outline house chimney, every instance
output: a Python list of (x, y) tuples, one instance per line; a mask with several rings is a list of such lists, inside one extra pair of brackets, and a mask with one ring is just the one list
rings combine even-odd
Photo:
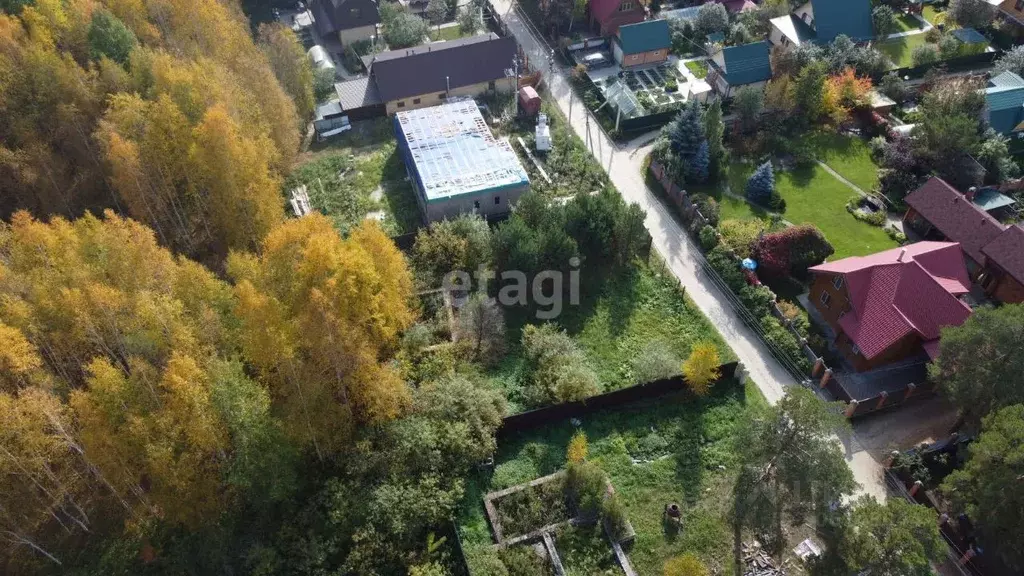
[(901, 248), (899, 255), (897, 259), (897, 262), (903, 262), (907, 251), (908, 250), (904, 247), (905, 248)]
[(977, 191), (977, 187), (971, 186), (973, 187), (970, 187), (965, 195), (966, 199), (973, 202), (976, 196)]

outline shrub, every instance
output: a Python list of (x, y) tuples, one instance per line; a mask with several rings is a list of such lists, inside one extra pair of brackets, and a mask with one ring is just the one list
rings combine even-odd
[(765, 286), (753, 286), (749, 285), (743, 287), (738, 294), (740, 300), (747, 309), (756, 317), (761, 317), (772, 312), (772, 304), (774, 303), (775, 297), (771, 290)]
[(803, 275), (810, 266), (818, 264), (834, 253), (834, 249), (821, 232), (814, 225), (805, 224), (762, 236), (755, 245), (754, 254), (760, 268), (770, 274), (784, 275), (788, 274)]
[(663, 569), (663, 576), (709, 576), (708, 570), (696, 555), (688, 553), (683, 555), (672, 558), (665, 562)]
[(537, 326), (530, 325), (523, 329), (522, 344), (525, 356), (530, 372), (524, 391), (527, 403), (533, 405), (580, 400), (595, 394), (600, 390), (598, 378), (592, 369), (587, 365), (586, 358), (573, 339), (552, 324)]
[(681, 360), (663, 341), (655, 340), (647, 344), (641, 352), (633, 359), (632, 366), (634, 378), (637, 383), (642, 384), (672, 377), (681, 373)]
[(746, 279), (735, 256), (731, 255), (723, 246), (719, 246), (708, 253), (707, 258), (708, 263), (713, 270), (715, 270), (725, 283), (733, 292), (738, 293), (743, 287), (747, 285)]
[(924, 44), (914, 48), (912, 52), (912, 61), (914, 66), (921, 66), (934, 63), (938, 61), (940, 56), (938, 48), (932, 44)]
[[(547, 573), (548, 569), (544, 560), (534, 552), (532, 548), (528, 546), (514, 546), (503, 549), (499, 554), (503, 564), (506, 567), (508, 576), (530, 576)], [(477, 574), (476, 569), (473, 574)]]
[(809, 334), (810, 328), (810, 323), (808, 315), (806, 311), (798, 305), (792, 302), (785, 300), (779, 300), (777, 304), (785, 319), (789, 320), (795, 329), (806, 338)]
[(876, 161), (880, 159), (884, 153), (887, 142), (886, 138), (883, 136), (876, 136), (869, 141), (869, 148), (871, 155)]
[(761, 318), (761, 325), (765, 340), (803, 371), (810, 372), (811, 364), (802, 351), (800, 343), (794, 335), (773, 316), (768, 315)]
[(718, 227), (720, 219), (720, 208), (718, 202), (713, 198), (704, 194), (696, 194), (691, 197), (691, 200), (697, 208), (700, 213), (704, 216), (710, 226)]
[(588, 452), (588, 443), (586, 435), (582, 430), (577, 430), (572, 437), (567, 448), (567, 461), (571, 464), (577, 464), (585, 460)]
[(773, 168), (769, 160), (758, 167), (748, 180), (746, 186), (745, 194), (748, 199), (763, 206), (768, 206), (775, 191), (775, 184)]
[(678, 85), (677, 81), (673, 78), (668, 78), (665, 83), (665, 87), (666, 91), (671, 92), (676, 92), (678, 89)]
[(578, 514), (587, 517), (595, 517), (600, 510), (606, 490), (607, 483), (605, 473), (596, 465), (591, 462), (585, 461), (581, 462), (568, 464), (565, 487), (569, 501), (575, 506)]
[(885, 231), (889, 237), (891, 239), (901, 245), (907, 243), (907, 236), (902, 232), (894, 227), (890, 226), (885, 228)]
[(613, 492), (606, 497), (602, 502), (601, 511), (602, 517), (607, 524), (609, 530), (613, 538), (620, 541), (626, 534), (627, 528), (627, 518), (625, 508), (617, 494)]
[(711, 250), (719, 244), (719, 238), (715, 228), (709, 225), (705, 225), (700, 231), (699, 236), (700, 244), (705, 251)]
[(949, 59), (954, 58), (959, 55), (961, 48), (961, 42), (956, 37), (951, 34), (944, 34), (938, 43), (938, 47), (939, 53), (942, 59)]
[(423, 18), (406, 12), (402, 12), (383, 24), (383, 35), (386, 42), (391, 49), (407, 48), (421, 43), (429, 28), (427, 23)]
[(730, 219), (722, 222), (719, 227), (719, 232), (721, 236), (721, 243), (736, 253), (739, 258), (749, 258), (752, 252), (753, 246), (761, 232), (765, 227), (765, 222), (758, 220), (742, 220)]
[(883, 211), (866, 212), (860, 208), (861, 196), (855, 195), (846, 203), (846, 210), (858, 220), (865, 222), (874, 226), (880, 227), (885, 225), (886, 221), (886, 213)]
[(720, 359), (717, 348), (713, 343), (705, 342), (696, 345), (683, 365), (683, 371), (688, 385), (693, 392), (699, 396), (706, 395), (711, 386), (720, 376)]

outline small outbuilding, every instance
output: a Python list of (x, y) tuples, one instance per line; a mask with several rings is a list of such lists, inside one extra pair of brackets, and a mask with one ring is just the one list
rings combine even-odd
[(541, 102), (541, 98), (535, 89), (530, 86), (525, 86), (520, 89), (518, 94), (520, 109), (523, 114), (527, 116), (534, 116), (540, 110)]
[(508, 141), (494, 139), (477, 105), (471, 98), (423, 108), (395, 113), (394, 123), (398, 147), (416, 191), (417, 200), (426, 221), (431, 222), (465, 213), (474, 213), (491, 216), (507, 213), (529, 186), (528, 175)]

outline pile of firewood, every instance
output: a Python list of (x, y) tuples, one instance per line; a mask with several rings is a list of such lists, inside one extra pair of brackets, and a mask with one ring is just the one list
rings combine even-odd
[(785, 570), (776, 567), (772, 559), (767, 553), (763, 551), (760, 542), (754, 540), (751, 544), (745, 543), (742, 544), (742, 558), (745, 565), (743, 575), (746, 576), (785, 576)]

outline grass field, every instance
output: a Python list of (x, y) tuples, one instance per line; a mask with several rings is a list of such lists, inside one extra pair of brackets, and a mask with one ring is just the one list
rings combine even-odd
[(875, 47), (889, 58), (893, 64), (893, 68), (901, 68), (913, 66), (912, 52), (916, 47), (921, 46), (927, 43), (925, 34), (917, 34), (899, 38), (886, 40), (875, 44)]
[(939, 24), (943, 19), (937, 17), (941, 14), (944, 14), (944, 10), (936, 8), (934, 4), (926, 4), (923, 8), (922, 15), (930, 24), (935, 25)]
[(464, 34), (459, 26), (452, 26), (438, 29), (437, 27), (432, 26), (428, 34), (432, 41), (447, 40), (454, 40), (462, 37), (469, 36), (469, 34)]
[(904, 32), (918, 30), (921, 28), (922, 24), (917, 18), (906, 14), (898, 14), (896, 19), (898, 26), (898, 32)]
[[(857, 220), (845, 210), (845, 204), (855, 192), (816, 164), (807, 168), (775, 173), (776, 189), (788, 205), (782, 218), (795, 224), (810, 223), (820, 228), (836, 251), (831, 260), (853, 256), (870, 254), (897, 246), (882, 229)], [(736, 199), (725, 198), (722, 203), (722, 218), (764, 218), (764, 211)], [(730, 166), (729, 180), (731, 189), (741, 194), (747, 181), (755, 166), (735, 163)]]
[(685, 63), (685, 66), (699, 79), (703, 79), (707, 76), (708, 68), (706, 63), (702, 61), (690, 61)]
[[(752, 406), (764, 404), (763, 398), (752, 383), (744, 388), (730, 380), (719, 384), (707, 398), (697, 400), (685, 394), (638, 402), (613, 411), (603, 411), (583, 417), (581, 427), (589, 438), (588, 460), (594, 461), (606, 472), (624, 504), (637, 536), (628, 555), (639, 575), (661, 574), (665, 560), (687, 552), (695, 553), (710, 567), (731, 567), (732, 535), (728, 519), (734, 475), (738, 465), (733, 444), (734, 434)], [(471, 550), (491, 543), (490, 530), (479, 498), (485, 493), (520, 483), (561, 469), (565, 464), (565, 447), (576, 428), (566, 420), (501, 441), (492, 473), (484, 473), (469, 486), (459, 522), (464, 547)], [(556, 537), (556, 544), (569, 561), (566, 567), (570, 574), (598, 574), (607, 566), (607, 548), (598, 546), (596, 537), (572, 533)], [(683, 530), (677, 531), (663, 524), (664, 505), (677, 502), (683, 510)]]
[(869, 194), (878, 184), (878, 167), (873, 160), (867, 142), (858, 137), (822, 131), (807, 136), (814, 148), (816, 157), (845, 178)]
[[(585, 292), (578, 306), (566, 306), (557, 320), (558, 325), (574, 337), (585, 353), (589, 364), (597, 372), (602, 388), (607, 391), (637, 384), (633, 375), (632, 361), (653, 341), (661, 341), (682, 360), (686, 358), (694, 344), (709, 340), (716, 344), (723, 362), (734, 360), (735, 355), (715, 328), (692, 302), (682, 294), (672, 274), (662, 269), (660, 264), (654, 263), (616, 277), (606, 278), (602, 270), (589, 273), (585, 265), (581, 270), (580, 283), (588, 286), (591, 296)], [(519, 340), (525, 318), (508, 315), (508, 354), (502, 363), (488, 374), (490, 381), (504, 392), (510, 403), (510, 413), (523, 409), (520, 391), (526, 371)]]

